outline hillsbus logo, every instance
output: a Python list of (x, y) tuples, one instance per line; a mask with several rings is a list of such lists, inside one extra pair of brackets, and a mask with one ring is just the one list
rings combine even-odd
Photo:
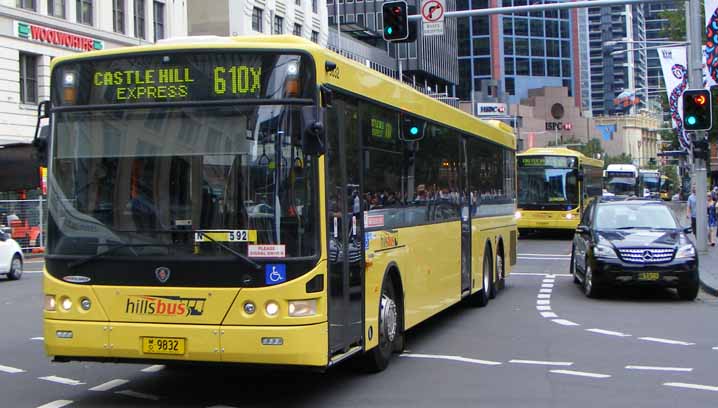
[(205, 298), (185, 298), (177, 296), (131, 295), (127, 297), (126, 304), (125, 313), (130, 314), (164, 316), (202, 316), (206, 300)]

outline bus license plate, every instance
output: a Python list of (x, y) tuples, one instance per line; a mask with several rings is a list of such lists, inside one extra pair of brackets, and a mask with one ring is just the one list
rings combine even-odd
[(660, 276), (661, 275), (657, 272), (643, 272), (639, 273), (638, 278), (640, 280), (652, 281), (659, 280)]
[(151, 337), (142, 337), (142, 345), (143, 353), (148, 354), (166, 354), (181, 355), (185, 354), (185, 338)]

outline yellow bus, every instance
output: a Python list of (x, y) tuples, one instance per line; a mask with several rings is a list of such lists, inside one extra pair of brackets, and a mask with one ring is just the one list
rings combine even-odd
[(44, 283), (44, 328), (46, 352), (56, 361), (192, 361), (302, 366), (322, 369), (362, 352), (368, 369), (378, 371), (386, 367), (393, 352), (402, 351), (405, 331), (463, 299), (482, 307), (497, 293), (516, 259), (515, 187), (515, 138), (509, 126), (475, 118), (311, 42), (292, 36), (175, 39), (154, 45), (92, 52), (53, 60), (50, 101), (40, 105), (39, 117), (49, 117), (49, 130), (41, 129), (35, 145), (48, 145), (49, 225)]
[(518, 210), (516, 214), (519, 230), (553, 229), (564, 230), (576, 229), (579, 221), (582, 208), (593, 198), (602, 195), (602, 177), (603, 161), (587, 157), (579, 152), (565, 148), (531, 148), (517, 155), (518, 175)]

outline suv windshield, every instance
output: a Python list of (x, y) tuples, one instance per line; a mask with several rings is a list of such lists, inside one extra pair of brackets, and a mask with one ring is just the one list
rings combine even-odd
[(50, 177), (48, 250), (50, 254), (96, 255), (119, 243), (128, 244), (128, 248), (116, 251), (117, 255), (138, 256), (149, 255), (234, 256), (228, 248), (241, 254), (257, 257), (303, 257), (317, 254), (318, 243), (316, 173), (315, 160), (301, 152), (299, 132), (300, 108), (284, 105), (167, 108), (154, 110), (140, 109), (57, 113), (55, 117), (54, 153)]
[(606, 204), (597, 206), (595, 217), (595, 227), (597, 230), (614, 229), (628, 229), (632, 228), (649, 229), (673, 229), (677, 228), (675, 219), (667, 207), (659, 204)]

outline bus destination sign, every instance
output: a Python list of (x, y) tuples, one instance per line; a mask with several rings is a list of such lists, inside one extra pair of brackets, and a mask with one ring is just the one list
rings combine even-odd
[[(277, 99), (291, 97), (303, 97), (308, 89), (310, 70), (302, 70), (303, 58), (297, 55), (230, 53), (174, 53), (165, 54), (137, 55), (109, 59), (87, 60), (59, 65), (54, 71), (53, 104), (92, 105), (128, 103), (197, 101), (248, 99)], [(75, 86), (77, 97), (72, 101), (68, 101), (64, 89)]]
[(519, 166), (524, 167), (539, 167), (562, 168), (571, 168), (575, 167), (576, 159), (573, 157), (551, 156), (528, 156), (519, 158)]

